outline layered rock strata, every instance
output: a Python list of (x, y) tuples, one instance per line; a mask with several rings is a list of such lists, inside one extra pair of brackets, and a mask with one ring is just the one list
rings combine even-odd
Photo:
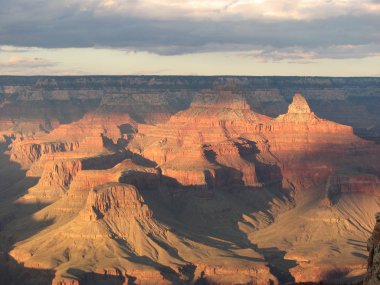
[[(112, 182), (96, 186), (89, 190), (82, 209), (68, 220), (53, 230), (38, 233), (33, 239), (22, 242), (11, 252), (12, 257), (29, 267), (48, 268), (55, 268), (56, 274), (53, 284), (81, 284), (87, 280), (91, 280), (95, 283), (101, 280), (100, 276), (114, 276), (126, 281), (133, 280), (138, 284), (188, 284), (200, 277), (206, 277), (209, 281), (219, 284), (229, 284), (238, 280), (243, 284), (261, 284), (269, 285), (271, 280), (276, 283), (276, 278), (272, 276), (263, 262), (259, 261), (261, 256), (252, 250), (244, 250), (240, 254), (247, 257), (247, 261), (239, 259), (238, 250), (234, 252), (227, 249), (215, 248), (188, 238), (182, 237), (173, 230), (156, 220), (153, 213), (136, 187), (122, 183)], [(77, 266), (85, 261), (86, 272), (76, 277), (69, 277), (71, 266)]]
[(254, 122), (270, 120), (268, 117), (254, 113), (250, 110), (248, 105), (242, 97), (229, 92), (211, 93), (201, 93), (193, 102), (188, 110), (182, 111), (171, 117), (167, 123), (154, 126), (146, 125), (138, 125), (139, 132), (130, 145), (131, 150), (157, 163), (162, 170), (162, 174), (177, 181), (181, 186), (198, 186), (212, 189), (218, 186), (232, 184), (239, 184), (247, 186), (256, 186), (260, 184), (257, 179), (255, 171), (255, 165), (251, 162), (244, 159), (239, 152), (239, 148), (244, 142), (239, 138), (245, 133), (250, 131)]
[(94, 113), (96, 114), (88, 114), (77, 122), (70, 124), (60, 126), (48, 134), (37, 134), (31, 137), (31, 139), (25, 138), (20, 138), (12, 143), (11, 159), (18, 162), (25, 167), (29, 167), (45, 155), (50, 155), (49, 160), (57, 153), (78, 151), (82, 153), (82, 156), (92, 156), (95, 154), (103, 152), (107, 149), (113, 149), (113, 146), (118, 143), (121, 144), (128, 139), (128, 133), (133, 132), (135, 122), (126, 114), (114, 114), (110, 115)]
[[(28, 169), (27, 178), (40, 177), (39, 182), (16, 201), (18, 208), (37, 204), (40, 208), (33, 216), (21, 217), (22, 213), (14, 213), (13, 222), (6, 224), (6, 230), (21, 240), (13, 246), (11, 256), (29, 267), (56, 270), (54, 284), (80, 284), (89, 280), (102, 283), (98, 275), (108, 276), (110, 284), (114, 277), (127, 283), (148, 284), (185, 284), (205, 280), (217, 284), (272, 284), (278, 281), (271, 273), (267, 261), (279, 260), (279, 271), (270, 267), (280, 280), (313, 281), (331, 278), (330, 272), (356, 271), (360, 266), (361, 251), (352, 255), (353, 241), (360, 240), (368, 227), (367, 216), (378, 206), (373, 198), (377, 193), (378, 151), (374, 145), (355, 136), (352, 128), (319, 118), (300, 94), (295, 95), (285, 114), (272, 118), (253, 112), (242, 94), (218, 90), (201, 92), (189, 107), (166, 119), (154, 125), (138, 124), (130, 116), (123, 114), (91, 113), (74, 123), (61, 125), (51, 132), (18, 137), (11, 145), (11, 158)], [(327, 186), (344, 194), (333, 206), (320, 203)], [(119, 101), (106, 100), (109, 108), (119, 110)], [(262, 246), (268, 247), (276, 256), (267, 255)], [(296, 261), (292, 268), (287, 268), (287, 259)], [(331, 187), (326, 185), (329, 177), (339, 177), (330, 180)], [(30, 237), (21, 236), (22, 231), (28, 232)], [(162, 107), (157, 100), (157, 111)], [(137, 95), (129, 101), (139, 100)], [(17, 189), (17, 184), (8, 189)], [(208, 191), (194, 191), (199, 188)], [(359, 210), (365, 204), (365, 210)]]

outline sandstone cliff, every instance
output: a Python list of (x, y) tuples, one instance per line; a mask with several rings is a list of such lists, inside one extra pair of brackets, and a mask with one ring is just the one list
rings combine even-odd
[(35, 162), (45, 155), (52, 155), (63, 152), (72, 152), (76, 151), (82, 153), (82, 156), (89, 156), (113, 149), (115, 144), (122, 143), (128, 139), (128, 133), (132, 131), (135, 124), (128, 114), (114, 114), (110, 115), (95, 113), (93, 114), (88, 114), (77, 122), (70, 124), (62, 125), (47, 134), (39, 133), (34, 135), (30, 138), (20, 138), (12, 143), (11, 159), (16, 161), (25, 167), (29, 167)]
[(374, 122), (378, 120), (379, 95), (380, 85), (378, 78), (334, 78), (312, 77), (189, 77), (182, 76), (170, 77), (145, 76), (81, 76), (77, 77), (0, 77), (0, 128), (25, 133), (44, 130), (49, 131), (59, 124), (76, 121), (86, 113), (95, 109), (100, 108), (110, 113), (119, 112), (127, 112), (140, 122), (151, 123), (162, 122), (168, 119), (170, 115), (188, 107), (194, 96), (201, 91), (207, 89), (227, 89), (242, 93), (249, 104), (256, 112), (272, 116), (277, 116), (285, 112), (288, 102), (295, 91), (300, 91), (311, 102), (313, 110), (321, 117), (344, 124), (364, 129), (372, 127)]
[[(361, 244), (372, 224), (370, 218), (378, 207), (379, 148), (373, 143), (358, 138), (351, 127), (323, 119), (314, 109), (315, 100), (307, 100), (297, 93), (289, 105), (290, 91), (284, 95), (277, 90), (248, 92), (246, 88), (264, 88), (260, 80), (254, 83), (236, 78), (223, 79), (223, 88), (206, 88), (208, 83), (198, 83), (204, 90), (199, 92), (182, 80), (177, 81), (188, 91), (164, 91), (171, 86), (167, 80), (137, 78), (126, 88), (122, 77), (117, 82), (107, 79), (102, 82), (110, 90), (105, 99), (95, 90), (77, 94), (82, 99), (89, 94), (101, 100), (99, 108), (70, 123), (61, 122), (52, 130), (34, 131), (28, 134), (4, 132), (3, 146), (10, 145), (10, 161), (6, 153), (1, 157), (0, 178), (6, 177), (17, 168), (22, 178), (18, 181), (12, 180), (1, 188), (0, 227), (0, 244), (10, 244), (11, 255), (26, 266), (55, 272), (54, 284), (80, 284), (84, 282), (118, 282), (144, 284), (188, 284), (198, 279), (220, 284), (266, 284), (280, 282), (300, 282), (345, 279), (363, 270), (363, 250)], [(67, 99), (72, 97), (77, 86), (66, 86), (67, 82), (53, 79), (39, 81), (40, 86), (50, 86), (45, 94), (34, 92), (28, 95), (20, 89), (8, 87), (5, 91), (28, 100)], [(256, 110), (266, 105), (277, 101), (275, 119), (251, 110), (254, 102)], [(325, 100), (344, 100), (346, 95), (329, 88), (316, 97)], [(145, 91), (126, 91), (146, 83)], [(53, 87), (75, 88), (70, 91), (56, 92)], [(89, 84), (88, 78), (74, 84)], [(161, 91), (154, 94), (150, 88), (157, 88)], [(317, 80), (312, 84), (325, 86)], [(331, 199), (332, 203), (326, 203), (326, 196)], [(19, 164), (27, 171), (25, 175)]]
[(167, 123), (154, 126), (146, 125), (138, 125), (139, 133), (130, 144), (131, 150), (157, 163), (162, 170), (163, 175), (174, 179), (184, 186), (196, 185), (212, 189), (217, 185), (240, 184), (248, 186), (255, 186), (259, 184), (256, 176), (254, 163), (244, 159), (239, 152), (239, 148), (244, 142), (239, 139), (244, 133), (249, 132), (253, 124), (259, 121), (267, 121), (268, 117), (254, 113), (250, 110), (248, 105), (242, 97), (230, 92), (206, 92), (197, 96), (189, 109), (182, 111), (171, 117)]
[[(50, 230), (38, 233), (33, 239), (22, 242), (11, 252), (12, 257), (29, 267), (48, 268), (54, 268), (56, 272), (53, 284), (75, 284), (91, 277), (93, 273), (103, 273), (110, 276), (120, 276), (121, 279), (132, 280), (139, 284), (189, 284), (201, 276), (205, 276), (209, 280), (218, 284), (229, 284), (236, 281), (246, 284), (250, 283), (268, 285), (276, 280), (262, 261), (260, 255), (252, 250), (244, 249), (230, 249), (217, 248), (203, 243), (196, 239), (182, 236), (174, 230), (156, 220), (152, 211), (146, 203), (138, 190), (133, 186), (120, 183), (107, 183), (92, 188), (84, 202), (82, 210), (73, 215), (63, 223), (61, 222)], [(85, 260), (86, 268), (84, 274), (70, 277), (70, 268), (78, 266)], [(246, 256), (248, 260), (240, 260), (239, 255)]]

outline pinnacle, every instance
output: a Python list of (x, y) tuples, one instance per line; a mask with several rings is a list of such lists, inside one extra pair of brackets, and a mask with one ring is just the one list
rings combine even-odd
[(299, 113), (297, 114), (304, 113), (311, 113), (311, 110), (306, 100), (301, 94), (302, 93), (296, 93), (293, 98), (293, 100), (291, 104), (289, 105), (288, 109), (288, 113)]

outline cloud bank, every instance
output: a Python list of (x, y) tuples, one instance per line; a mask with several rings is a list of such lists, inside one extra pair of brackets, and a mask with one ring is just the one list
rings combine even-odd
[(82, 47), (101, 47), (121, 49), (128, 51), (146, 51), (162, 55), (178, 55), (191, 53), (245, 51), (247, 55), (266, 61), (288, 60), (293, 61), (308, 61), (323, 58), (359, 58), (380, 55), (380, 1), (376, 0), (292, 0), (208, 0), (74, 0), (0, 0), (0, 45), (23, 47), (59, 48)]

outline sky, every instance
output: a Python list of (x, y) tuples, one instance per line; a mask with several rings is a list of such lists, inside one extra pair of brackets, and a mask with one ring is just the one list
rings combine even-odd
[(96, 75), (100, 74), (119, 75), (287, 75), (311, 76), (380, 76), (380, 0), (149, 0), (0, 0), (0, 75)]

